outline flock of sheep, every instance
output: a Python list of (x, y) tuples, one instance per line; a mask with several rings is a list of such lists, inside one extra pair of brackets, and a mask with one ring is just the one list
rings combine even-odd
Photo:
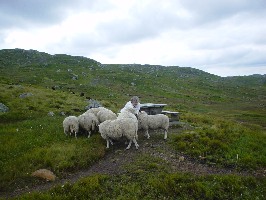
[(148, 115), (145, 111), (141, 111), (137, 114), (135, 114), (135, 110), (132, 108), (128, 108), (122, 111), (118, 115), (106, 108), (102, 107), (92, 108), (77, 117), (75, 116), (69, 116), (64, 119), (63, 124), (64, 132), (66, 135), (70, 134), (74, 134), (77, 138), (77, 134), (82, 130), (88, 133), (89, 138), (93, 130), (95, 132), (97, 131), (101, 134), (102, 138), (106, 140), (107, 144), (107, 148), (109, 148), (109, 143), (113, 144), (112, 140), (116, 140), (122, 137), (126, 137), (129, 141), (128, 145), (126, 149), (130, 149), (132, 142), (133, 142), (137, 150), (139, 146), (137, 142), (138, 138), (138, 130), (143, 129), (147, 138), (151, 138), (148, 132), (149, 129), (164, 129), (164, 139), (166, 139), (169, 126), (169, 120), (168, 116), (162, 114), (152, 115)]

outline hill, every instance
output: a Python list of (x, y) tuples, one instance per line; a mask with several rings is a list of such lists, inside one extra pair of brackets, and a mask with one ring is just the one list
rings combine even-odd
[(257, 115), (255, 122), (261, 125), (264, 121), (266, 92), (266, 75), (259, 75), (232, 77), (226, 77), (224, 78), (210, 74), (200, 70), (187, 67), (132, 64), (104, 65), (94, 60), (83, 57), (64, 55), (59, 54), (51, 55), (33, 50), (14, 49), (0, 50), (0, 63), (1, 83), (17, 85), (23, 84), (53, 89), (61, 91), (68, 92), (78, 95), (83, 94), (85, 97), (102, 101), (116, 110), (120, 109), (127, 100), (133, 95), (140, 96), (142, 102), (164, 103), (168, 104), (167, 109), (177, 110), (183, 112), (191, 111), (207, 113), (215, 111), (226, 113), (231, 116), (235, 114), (238, 119), (247, 120), (249, 115)]
[[(104, 199), (109, 195), (109, 199), (153, 199), (157, 198), (176, 199), (225, 199), (250, 198), (263, 199), (265, 192), (266, 142), (266, 75), (260, 75), (229, 77), (219, 77), (200, 70), (188, 67), (130, 64), (102, 64), (89, 58), (59, 54), (53, 55), (33, 50), (13, 49), (0, 50), (0, 105), (5, 109), (0, 109), (0, 197), (19, 195), (28, 191), (32, 193), (20, 197), (25, 199), (84, 198)], [(105, 142), (96, 131), (89, 139), (79, 134), (78, 139), (63, 134), (62, 122), (66, 115), (81, 115), (91, 100), (95, 100), (117, 113), (133, 95), (139, 96), (142, 103), (166, 103), (165, 109), (181, 112), (181, 124), (170, 127), (168, 141), (163, 141), (160, 132), (153, 132), (149, 141), (139, 132), (140, 151), (131, 148), (127, 153), (123, 151), (125, 147), (123, 141), (117, 142), (107, 151)], [(41, 167), (55, 172), (57, 178), (53, 185), (29, 175)], [(49, 191), (33, 192), (37, 188), (48, 188), (52, 185), (57, 186)], [(85, 174), (83, 179), (77, 182), (81, 174)], [(71, 183), (64, 182), (72, 176)], [(90, 174), (93, 170), (96, 174)]]

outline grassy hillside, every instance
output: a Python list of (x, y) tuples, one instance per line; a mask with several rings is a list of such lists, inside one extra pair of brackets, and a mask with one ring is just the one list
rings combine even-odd
[[(229, 117), (234, 117), (240, 120), (253, 120), (261, 125), (265, 124), (265, 105), (266, 75), (259, 75), (239, 77), (229, 77), (223, 78), (192, 68), (184, 68), (176, 66), (162, 66), (140, 65), (136, 64), (130, 65), (103, 65), (93, 60), (82, 57), (76, 57), (65, 55), (51, 55), (31, 50), (29, 51), (17, 49), (15, 50), (0, 50), (1, 76), (1, 83), (16, 85), (22, 84), (40, 86), (44, 88), (54, 88), (61, 91), (74, 93), (77, 95), (84, 93), (86, 97), (108, 102), (115, 109), (121, 108), (125, 102), (133, 95), (137, 95), (141, 97), (141, 102), (167, 103), (169, 109), (177, 110), (182, 112), (191, 111), (206, 113), (219, 111), (225, 114)], [(256, 119), (251, 119), (253, 115)]]
[[(60, 178), (64, 177), (67, 173), (82, 169), (87, 168), (106, 155), (105, 143), (99, 135), (95, 134), (89, 139), (81, 136), (77, 140), (71, 137), (66, 137), (63, 133), (62, 122), (66, 115), (78, 115), (84, 112), (89, 99), (94, 99), (113, 111), (118, 112), (133, 94), (139, 96), (142, 103), (167, 103), (165, 109), (181, 112), (181, 121), (189, 125), (190, 129), (182, 128), (172, 129), (169, 139), (166, 144), (176, 151), (208, 165), (239, 170), (264, 170), (266, 165), (266, 136), (265, 132), (266, 122), (266, 75), (259, 75), (224, 78), (207, 73), (203, 71), (187, 67), (128, 64), (120, 65), (104, 65), (89, 58), (65, 55), (51, 55), (33, 50), (12, 49), (8, 50), (0, 50), (0, 103), (6, 104), (10, 112), (0, 113), (0, 192), (7, 192), (24, 186), (38, 184), (37, 180), (29, 175), (36, 169), (45, 168), (52, 170)], [(105, 195), (112, 182), (115, 188), (119, 188), (120, 181), (133, 183), (126, 186), (122, 189), (130, 193), (149, 181), (145, 192), (149, 194), (156, 188), (154, 195), (164, 197), (169, 194), (169, 199), (178, 197), (169, 193), (171, 187), (178, 193), (179, 189), (172, 185), (178, 180), (182, 186), (191, 178), (184, 174), (172, 174), (159, 174), (169, 187), (161, 185), (158, 178), (148, 173), (133, 174), (129, 176), (136, 177), (138, 181), (128, 180), (129, 177), (112, 177), (98, 176), (89, 178), (69, 187), (69, 191), (74, 191), (82, 185), (94, 183), (93, 189), (99, 190)], [(265, 185), (265, 179), (220, 176), (222, 177), (193, 177), (195, 185), (186, 186), (186, 191), (193, 190), (194, 194), (191, 198), (198, 198), (198, 193), (203, 190), (211, 199), (216, 188), (211, 186), (214, 180), (218, 180), (217, 184), (221, 186), (220, 199), (229, 198), (222, 195), (227, 189), (229, 182), (236, 185), (236, 197), (242, 190), (249, 197), (256, 195), (259, 200), (264, 192), (257, 187)], [(92, 192), (79, 191), (79, 195), (92, 195), (96, 193)], [(45, 194), (39, 198), (48, 197), (52, 198), (53, 192)], [(63, 189), (58, 188), (57, 195), (62, 198)], [(145, 194), (140, 191), (136, 199), (145, 197)], [(189, 198), (188, 194), (181, 192), (179, 196)], [(127, 192), (123, 192), (121, 198), (126, 198)], [(48, 112), (53, 112), (55, 116), (50, 116)], [(153, 162), (162, 162), (149, 158)], [(117, 197), (114, 190), (113, 198)]]

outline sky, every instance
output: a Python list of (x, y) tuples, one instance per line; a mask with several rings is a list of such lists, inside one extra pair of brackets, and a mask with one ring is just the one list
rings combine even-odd
[(12, 49), (16, 48), (27, 49), (32, 49), (51, 54), (66, 54), (76, 56), (84, 56), (95, 60), (103, 64), (145, 64), (169, 66), (191, 67), (220, 76), (240, 76), (256, 74), (266, 74), (266, 0), (131, 0), (0, 0), (0, 49)]

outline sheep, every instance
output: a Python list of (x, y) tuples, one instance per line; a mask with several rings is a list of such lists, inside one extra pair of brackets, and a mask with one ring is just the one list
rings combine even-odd
[(117, 118), (117, 115), (115, 113), (108, 109), (102, 109), (97, 113), (97, 117), (100, 123), (101, 123), (107, 120), (113, 120)]
[[(128, 109), (124, 109), (120, 114), (119, 112), (117, 119), (123, 119), (125, 118), (130, 119), (130, 126), (134, 125), (134, 130), (138, 131), (138, 122), (136, 116), (132, 113), (135, 113), (135, 110), (132, 108), (126, 108)], [(113, 143), (111, 139), (119, 138), (123, 136), (123, 135), (120, 134), (120, 136), (116, 136), (110, 137), (107, 139), (104, 136), (103, 138), (107, 140), (107, 144), (107, 148), (109, 148), (109, 144), (110, 142), (113, 146)], [(129, 139), (129, 144), (127, 149), (129, 149), (131, 145), (132, 141), (134, 141), (136, 148), (138, 148), (138, 144), (136, 143), (135, 142), (138, 138), (137, 133), (135, 136), (135, 140), (131, 140), (130, 137), (127, 137), (127, 139)], [(120, 120), (121, 123), (124, 120)], [(118, 133), (114, 133), (113, 135), (117, 134)], [(127, 121), (129, 121), (128, 119)], [(111, 132), (110, 134), (112, 134)], [(126, 143), (127, 145), (127, 142)]]
[(117, 118), (116, 114), (114, 113), (110, 110), (104, 107), (100, 107), (96, 108), (92, 108), (86, 111), (85, 113), (91, 113), (95, 114), (95, 115), (98, 119), (98, 120), (100, 123), (105, 121), (106, 120), (112, 120)]
[(118, 139), (124, 136), (129, 140), (129, 143), (126, 149), (128, 149), (131, 147), (132, 141), (135, 145), (135, 146), (137, 150), (139, 146), (136, 140), (137, 138), (137, 128), (135, 120), (134, 120), (130, 118), (117, 118), (119, 119), (111, 120), (107, 120), (103, 122), (99, 125), (99, 131), (102, 137), (102, 138), (106, 140), (107, 144), (106, 148), (109, 148), (109, 143), (113, 144), (112, 140), (110, 139)]
[[(107, 143), (107, 148), (109, 148), (109, 143), (113, 144), (112, 140), (110, 139), (115, 139), (119, 138), (125, 135), (128, 140), (129, 138), (129, 143), (127, 148), (125, 149), (129, 149), (131, 146), (133, 140), (137, 150), (139, 146), (136, 141), (138, 138), (137, 132), (138, 128), (138, 122), (136, 117), (133, 113), (136, 111), (132, 108), (126, 108), (128, 109), (124, 109), (121, 113), (119, 113), (117, 118), (114, 123), (110, 123), (111, 119), (107, 122), (100, 124), (99, 129), (99, 131), (104, 139), (106, 139)], [(118, 124), (126, 122), (122, 126), (122, 127)], [(127, 124), (128, 123), (129, 123), (128, 128), (130, 129), (126, 129)], [(135, 135), (134, 133), (132, 130), (135, 130)]]
[(76, 138), (77, 138), (77, 134), (79, 130), (79, 125), (78, 118), (75, 116), (69, 116), (65, 118), (63, 122), (64, 133), (67, 135), (69, 132), (70, 136), (73, 132), (74, 133)]
[(164, 130), (164, 139), (167, 139), (167, 134), (169, 126), (169, 117), (163, 114), (149, 115), (144, 111), (140, 111), (138, 115), (138, 125), (139, 129), (144, 129), (145, 133), (145, 135), (149, 140), (150, 136), (148, 132), (149, 129), (160, 129), (160, 128)]
[[(134, 122), (136, 130), (138, 130), (138, 121), (136, 115), (133, 113), (135, 113), (135, 109), (133, 108), (126, 108), (120, 113), (119, 113), (117, 118), (119, 119), (124, 118), (128, 118), (132, 120)], [(135, 138), (138, 139), (138, 136)]]
[(78, 115), (78, 120), (80, 127), (86, 131), (87, 133), (88, 131), (88, 139), (90, 136), (92, 131), (94, 131), (99, 124), (98, 118), (92, 113), (85, 113), (83, 114), (79, 116)]
[(120, 111), (122, 112), (118, 114), (118, 118), (131, 118), (137, 121), (137, 118), (136, 117), (134, 108), (126, 108)]
[(100, 110), (105, 109), (107, 108), (102, 107), (99, 107), (95, 108), (91, 108), (84, 113), (91, 113), (95, 114), (96, 117), (97, 115), (97, 114)]

